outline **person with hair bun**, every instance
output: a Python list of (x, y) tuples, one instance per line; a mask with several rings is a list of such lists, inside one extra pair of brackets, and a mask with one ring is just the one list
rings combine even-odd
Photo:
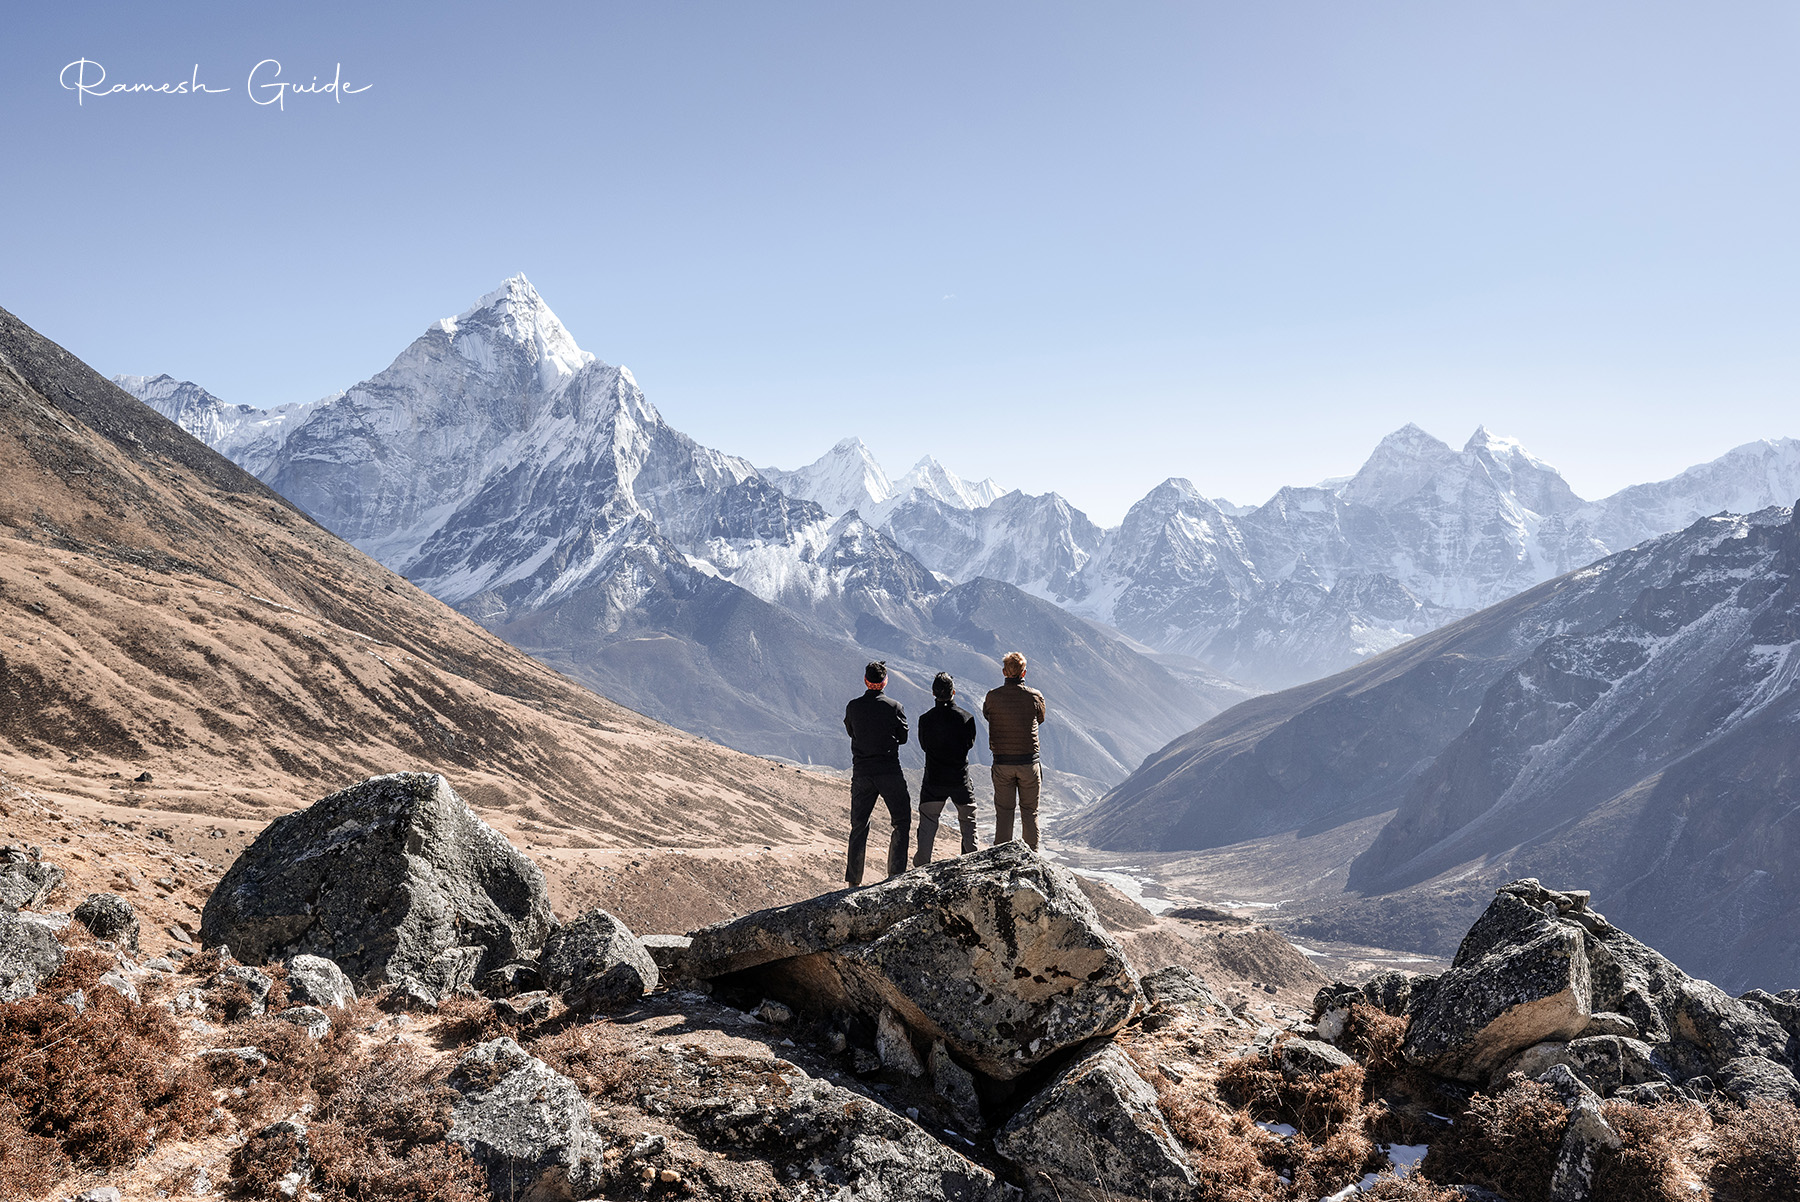
[(988, 723), (996, 813), (996, 845), (1011, 841), (1015, 807), (1020, 815), (1023, 839), (1035, 852), (1039, 841), (1037, 814), (1042, 781), (1038, 728), (1047, 718), (1045, 699), (1039, 691), (1024, 686), (1023, 681), (1027, 669), (1025, 656), (1016, 651), (1008, 653), (1002, 661), (1004, 684), (986, 694), (981, 712)]
[(976, 851), (975, 810), (966, 757), (978, 738), (974, 716), (955, 703), (955, 682), (948, 672), (938, 672), (933, 681), (934, 707), (920, 718), (919, 743), (927, 758), (920, 794), (918, 839), (913, 864), (915, 868), (930, 863), (945, 801), (954, 801), (961, 830), (961, 855)]
[(871, 661), (864, 670), (865, 692), (847, 704), (844, 723), (852, 744), (851, 823), (845, 880), (854, 888), (862, 883), (870, 824), (877, 797), (885, 803), (893, 825), (887, 859), (887, 876), (905, 871), (911, 821), (911, 798), (899, 757), (898, 747), (908, 741), (908, 722), (902, 706), (883, 692), (889, 675), (885, 661)]

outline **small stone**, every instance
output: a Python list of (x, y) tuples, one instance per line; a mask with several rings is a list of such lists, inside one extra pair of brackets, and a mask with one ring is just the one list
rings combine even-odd
[(294, 1007), (278, 1012), (275, 1017), (299, 1027), (310, 1038), (316, 1040), (322, 1039), (330, 1031), (332, 1024), (330, 1017), (322, 1010), (314, 1006), (307, 1005)]
[(772, 1025), (785, 1025), (793, 1020), (793, 1011), (785, 1004), (769, 999), (764, 999), (753, 1012), (759, 1018)]
[(928, 1059), (934, 1090), (947, 1104), (960, 1122), (973, 1131), (983, 1128), (983, 1116), (973, 1074), (956, 1062), (945, 1043), (940, 1040), (933, 1043)]
[(680, 1182), (680, 1177), (679, 1173), (671, 1169), (663, 1169), (658, 1174), (658, 1179), (665, 1184), (676, 1184)]
[(138, 951), (140, 926), (135, 910), (125, 898), (111, 892), (94, 892), (72, 911), (72, 917), (88, 929), (96, 938), (113, 942), (133, 952)]
[(71, 1202), (120, 1202), (122, 1192), (115, 1186), (99, 1186), (84, 1191), (72, 1197)]
[(357, 998), (356, 990), (348, 977), (334, 961), (324, 957), (306, 954), (291, 956), (286, 962), (288, 987), (290, 999), (297, 1004), (320, 1007), (341, 1008)]
[(843, 1031), (834, 1028), (827, 1031), (824, 1037), (824, 1044), (828, 1051), (835, 1054), (844, 1052), (848, 1046), (847, 1037)]
[(152, 773), (148, 771), (144, 771), (134, 778), (135, 783), (151, 783), (154, 779)]
[(99, 984), (106, 986), (135, 1004), (140, 1002), (140, 996), (134, 984), (119, 971), (110, 971), (99, 977)]
[(193, 944), (193, 939), (186, 931), (177, 925), (171, 925), (166, 928), (167, 934), (181, 944)]

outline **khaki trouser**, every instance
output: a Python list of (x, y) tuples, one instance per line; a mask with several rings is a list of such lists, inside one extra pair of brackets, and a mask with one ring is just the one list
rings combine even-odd
[(996, 845), (1011, 841), (1015, 806), (1021, 816), (1023, 840), (1035, 851), (1038, 847), (1039, 835), (1037, 817), (1042, 778), (1040, 764), (995, 764), (991, 768), (996, 816)]

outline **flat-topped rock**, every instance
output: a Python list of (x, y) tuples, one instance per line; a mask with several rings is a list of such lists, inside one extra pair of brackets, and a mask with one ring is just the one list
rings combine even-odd
[(708, 980), (742, 973), (765, 993), (805, 1010), (851, 1009), (874, 1021), (888, 1008), (922, 1041), (943, 1040), (962, 1062), (990, 1077), (1009, 1080), (1065, 1048), (1120, 1029), (1143, 1003), (1138, 979), (1071, 872), (1046, 862), (1019, 841), (909, 871), (867, 888), (839, 891), (694, 931), (683, 961), (686, 972)]

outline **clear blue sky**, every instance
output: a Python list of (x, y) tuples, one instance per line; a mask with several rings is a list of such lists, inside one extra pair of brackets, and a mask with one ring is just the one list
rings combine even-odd
[[(523, 270), (589, 351), (629, 366), (667, 418), (702, 441), (762, 463), (793, 466), (858, 433), (896, 474), (929, 450), (962, 474), (1063, 493), (1105, 522), (1169, 474), (1241, 501), (1354, 468), (1381, 434), (1412, 420), (1458, 446), (1478, 422), (1520, 438), (1589, 497), (1667, 474), (1752, 438), (1800, 432), (1800, 8), (1790, 3), (1136, 3), (943, 3), (216, 4), (60, 2), (11, 6), (0, 42), (0, 302), (107, 373), (166, 371), (250, 404), (310, 399), (372, 375), (433, 321)], [(224, 95), (87, 97), (60, 88), (63, 64), (86, 57), (123, 82), (189, 80), (193, 67)], [(354, 97), (288, 96), (285, 112), (249, 103), (246, 75), (264, 57), (303, 80), (342, 67)]]

